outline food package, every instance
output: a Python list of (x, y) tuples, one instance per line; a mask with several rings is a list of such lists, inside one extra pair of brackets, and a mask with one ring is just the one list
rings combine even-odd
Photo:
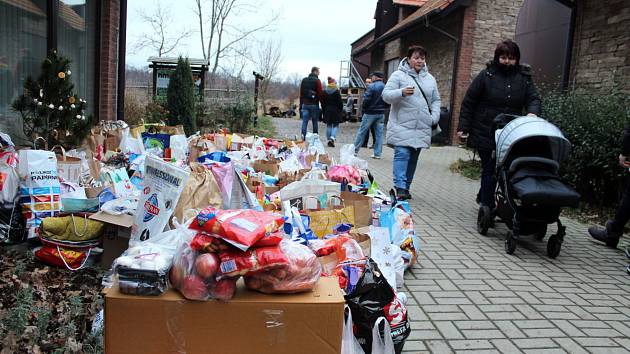
[(189, 243), (183, 243), (176, 253), (173, 262), (169, 275), (169, 280), (173, 287), (179, 290), (186, 299), (193, 300), (204, 301), (212, 299), (227, 301), (233, 297), (236, 291), (236, 282), (238, 277), (217, 280), (216, 276), (219, 270), (220, 261), (217, 254), (213, 253), (201, 253), (194, 250)]
[(214, 208), (204, 208), (193, 221), (190, 227), (194, 229), (215, 235), (221, 238), (233, 246), (243, 251), (245, 251), (266, 235), (276, 231), (283, 225), (284, 219), (282, 215), (271, 212), (258, 211), (246, 209), (230, 210), (221, 210)]
[(248, 288), (265, 293), (296, 293), (312, 290), (318, 281), (321, 273), (321, 266), (316, 256), (309, 248), (305, 246), (290, 240), (283, 240), (280, 244), (280, 248), (288, 260), (287, 264), (276, 269), (271, 270), (248, 275), (244, 277), (245, 283)]
[(135, 242), (148, 240), (153, 235), (157, 235), (163, 231), (176, 207), (179, 197), (186, 183), (189, 176), (189, 172), (152, 156), (147, 156), (145, 164), (144, 189), (139, 201), (135, 219), (131, 229), (130, 246)]
[(188, 230), (184, 228), (181, 230), (171, 230), (160, 234), (144, 242), (140, 242), (126, 250), (123, 254), (114, 261), (112, 267), (117, 273), (121, 292), (130, 295), (156, 296), (162, 294), (167, 288), (167, 280), (169, 271), (177, 248), (182, 239), (182, 231), (187, 232)]
[(391, 243), (396, 245), (401, 248), (406, 269), (409, 269), (417, 260), (417, 253), (419, 249), (419, 243), (414, 228), (412, 215), (408, 203), (405, 201), (401, 202), (397, 202), (391, 209), (380, 212), (380, 226), (388, 229)]
[(335, 182), (342, 183), (346, 182), (355, 185), (361, 184), (361, 177), (359, 171), (355, 167), (348, 165), (334, 165), (329, 168), (327, 174), (328, 179)]
[(217, 278), (222, 279), (228, 277), (236, 277), (242, 275), (250, 275), (258, 272), (267, 271), (282, 267), (288, 264), (288, 259), (279, 245), (266, 247), (254, 248), (247, 251), (232, 250), (220, 253), (220, 269)]
[(80, 249), (68, 249), (58, 246), (50, 244), (45, 244), (34, 251), (35, 258), (47, 264), (59, 267), (65, 267), (72, 271), (81, 269), (85, 264), (90, 253), (90, 249), (86, 250)]

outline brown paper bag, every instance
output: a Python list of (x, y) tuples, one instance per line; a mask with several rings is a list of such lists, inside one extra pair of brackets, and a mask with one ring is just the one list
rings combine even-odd
[(161, 126), (159, 129), (160, 132), (165, 134), (172, 135), (185, 135), (185, 131), (183, 125), (177, 125), (175, 126)]
[[(337, 206), (327, 206), (326, 208), (310, 209), (303, 210), (310, 218), (310, 227), (314, 234), (319, 238), (323, 238), (324, 236), (333, 232), (333, 228), (338, 224), (343, 223), (355, 224), (354, 215), (354, 207), (345, 203)], [(330, 199), (340, 199), (336, 196)], [(312, 199), (317, 199), (313, 197), (309, 197)]]
[(278, 175), (279, 167), (279, 161), (273, 160), (258, 160), (253, 163), (252, 168), (257, 172), (262, 172), (268, 175), (272, 176), (276, 176)]
[(181, 194), (173, 214), (177, 218), (179, 222), (183, 222), (183, 218), (186, 210), (191, 209), (201, 209), (209, 206), (219, 208), (223, 205), (220, 190), (212, 172), (201, 164), (197, 163), (192, 163), (190, 176)]
[(362, 227), (371, 225), (372, 221), (372, 198), (361, 194), (346, 191), (342, 191), (340, 196), (343, 199), (346, 206), (354, 206), (354, 211), (355, 227)]
[(310, 154), (305, 156), (305, 158), (306, 166), (311, 167), (313, 162), (317, 161), (322, 164), (331, 165), (332, 163), (330, 156), (327, 154), (319, 154), (319, 158), (318, 159), (318, 155), (312, 155)]
[(58, 176), (62, 178), (65, 182), (80, 183), (81, 178), (83, 169), (82, 168), (82, 162), (81, 158), (75, 157), (70, 157), (66, 156), (65, 149), (60, 145), (56, 145), (52, 147), (51, 151), (59, 151), (62, 153), (56, 155), (57, 161), (57, 166)]

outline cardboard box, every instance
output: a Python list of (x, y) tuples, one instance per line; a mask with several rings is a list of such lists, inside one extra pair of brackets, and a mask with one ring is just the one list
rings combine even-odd
[(344, 299), (336, 277), (321, 278), (313, 292), (285, 295), (268, 295), (248, 290), (240, 280), (236, 296), (229, 302), (211, 301), (203, 302), (186, 300), (176, 291), (170, 290), (157, 297), (132, 296), (121, 294), (115, 284), (105, 295), (105, 352), (109, 354), (128, 353), (171, 353), (282, 354), (334, 354), (340, 354), (344, 314)]
[(305, 160), (306, 166), (311, 167), (313, 162), (314, 162), (318, 161), (319, 163), (327, 165), (331, 165), (332, 161), (329, 155), (327, 154), (320, 154), (318, 160), (317, 155), (310, 155), (310, 154), (305, 156)]
[[(371, 240), (368, 234), (369, 230), (369, 226), (368, 228), (354, 229), (349, 234), (350, 237), (355, 239), (358, 243), (363, 252), (364, 256), (368, 257), (371, 256)], [(326, 256), (318, 257), (319, 262), (322, 266), (322, 270), (323, 274), (332, 274), (339, 261), (338, 256), (336, 251), (331, 254)]]
[(277, 176), (279, 171), (279, 161), (274, 161), (258, 160), (253, 163), (252, 168), (257, 172), (262, 172), (270, 176)]
[(103, 251), (100, 260), (101, 269), (110, 269), (113, 261), (121, 255), (124, 251), (128, 249), (131, 229), (113, 225), (107, 225), (103, 234), (103, 241), (102, 245)]

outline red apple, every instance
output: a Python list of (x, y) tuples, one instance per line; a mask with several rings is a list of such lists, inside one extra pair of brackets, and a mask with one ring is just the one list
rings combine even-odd
[(196, 275), (187, 275), (183, 280), (183, 285), (181, 289), (182, 294), (188, 299), (193, 300), (207, 300), (209, 296), (206, 284), (202, 278)]
[(195, 261), (195, 269), (198, 275), (205, 279), (213, 278), (219, 269), (220, 261), (217, 255), (213, 253), (206, 253), (198, 256)]
[(221, 280), (217, 282), (212, 291), (211, 295), (215, 298), (219, 300), (226, 301), (230, 300), (234, 295), (236, 291), (236, 278), (227, 278)]

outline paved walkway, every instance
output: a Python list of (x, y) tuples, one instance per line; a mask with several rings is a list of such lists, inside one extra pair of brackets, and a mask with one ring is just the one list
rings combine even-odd
[[(456, 159), (469, 157), (466, 150), (454, 147), (439, 147), (422, 152), (411, 192), (414, 198), (411, 202), (416, 230), (421, 239), (422, 248), (417, 265), (405, 275), (405, 287), (409, 297), (408, 308), (412, 321), (412, 332), (405, 345), (405, 353), (495, 352), (512, 353), (630, 353), (630, 276), (625, 273), (626, 259), (621, 250), (629, 245), (627, 236), (616, 251), (593, 242), (586, 234), (587, 226), (572, 220), (563, 219), (568, 231), (560, 254), (556, 260), (546, 257), (546, 244), (527, 237), (522, 238), (514, 255), (505, 255), (504, 245), (505, 225), (490, 230), (487, 237), (477, 234), (475, 225), (477, 206), (474, 200), (479, 183), (449, 172), (449, 165)], [(382, 160), (370, 160), (371, 150), (361, 149), (359, 156), (369, 161), (371, 170), (384, 191), (391, 189), (391, 163), (394, 150), (384, 147)], [(279, 137), (299, 134), (300, 121), (288, 119), (276, 119)], [(341, 126), (338, 145), (354, 141), (357, 124), (346, 123)], [(319, 131), (325, 136), (325, 125), (320, 125)], [(555, 232), (555, 226), (550, 226), (548, 235)], [(338, 158), (338, 146), (333, 154)]]

